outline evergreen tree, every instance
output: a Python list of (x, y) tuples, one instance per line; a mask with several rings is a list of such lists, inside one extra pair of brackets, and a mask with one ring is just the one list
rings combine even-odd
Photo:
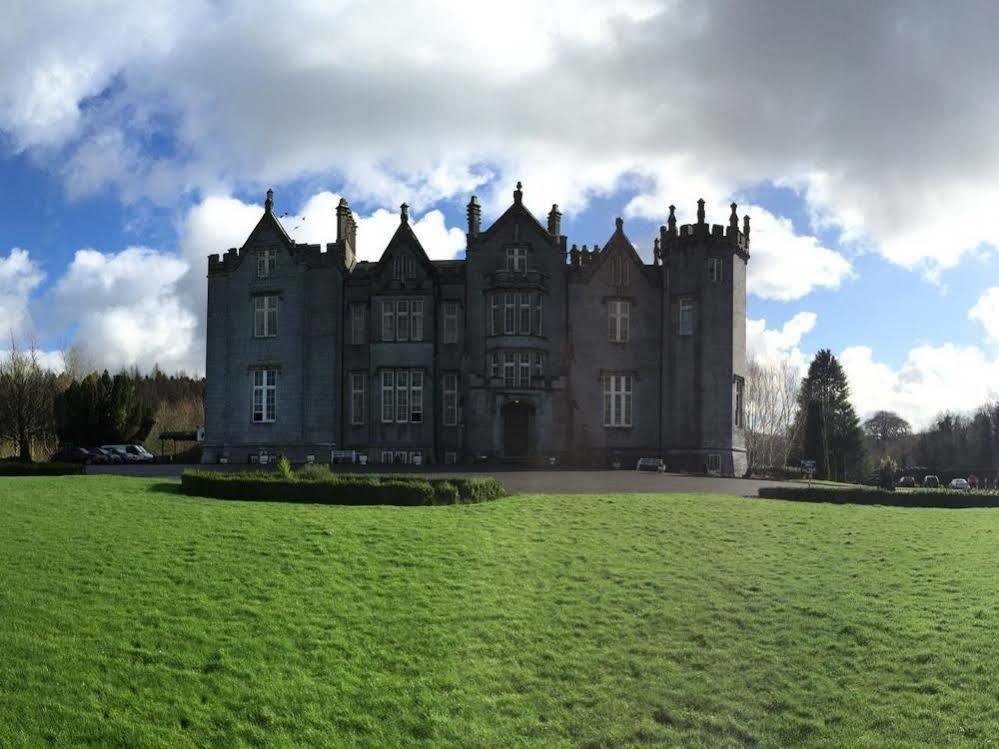
[(863, 453), (862, 433), (859, 420), (849, 400), (849, 385), (841, 365), (828, 349), (818, 351), (809, 367), (808, 374), (802, 381), (798, 399), (800, 427), (797, 431), (801, 441), (801, 458), (816, 460), (816, 477), (843, 479), (857, 471), (861, 465)]

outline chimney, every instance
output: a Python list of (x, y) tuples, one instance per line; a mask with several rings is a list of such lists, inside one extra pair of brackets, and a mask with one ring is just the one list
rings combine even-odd
[(408, 224), (409, 220), (408, 208), (409, 208), (407, 203), (402, 203), (400, 207), (400, 222)]
[(473, 195), (470, 200), (467, 206), (468, 238), (473, 238), (477, 237), (480, 231), (481, 215), (481, 207), (477, 201), (477, 197)]
[(702, 198), (698, 200), (697, 221), (698, 224), (705, 224), (705, 202)]
[(273, 189), (268, 189), (266, 193), (266, 197), (264, 206), (265, 208), (265, 213), (270, 214), (273, 212), (273, 196), (274, 194)]
[(743, 223), (743, 233), (745, 240), (746, 246), (749, 247), (750, 233), (750, 219), (748, 214), (744, 216)]
[(553, 204), (551, 210), (548, 215), (548, 233), (556, 237), (560, 236), (561, 232), (560, 227), (562, 213), (559, 212), (557, 204)]
[(732, 236), (736, 236), (738, 233), (738, 227), (739, 223), (737, 213), (737, 205), (734, 201), (730, 206), (731, 210), (729, 228)]
[(516, 185), (516, 189), (513, 193), (514, 202), (519, 205), (522, 201), (522, 197), (523, 193), (522, 188), (522, 184), (519, 180)]

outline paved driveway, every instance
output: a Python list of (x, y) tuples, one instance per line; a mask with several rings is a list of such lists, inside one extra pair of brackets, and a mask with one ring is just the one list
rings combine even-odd
[[(756, 496), (757, 489), (762, 486), (778, 485), (778, 482), (757, 480), (722, 478), (672, 473), (660, 474), (622, 470), (616, 471), (568, 470), (548, 471), (512, 470), (494, 467), (482, 470), (462, 469), (445, 472), (436, 467), (432, 471), (415, 469), (411, 466), (406, 470), (389, 469), (401, 473), (424, 473), (428, 475), (494, 475), (502, 481), (510, 493), (586, 494), (639, 493), (712, 493)], [(155, 465), (91, 466), (86, 470), (91, 474), (111, 474), (150, 477), (178, 477), (185, 468), (200, 467), (171, 464)], [(249, 466), (211, 466), (212, 469), (233, 470), (246, 470)], [(367, 472), (386, 472), (384, 466), (372, 466)]]

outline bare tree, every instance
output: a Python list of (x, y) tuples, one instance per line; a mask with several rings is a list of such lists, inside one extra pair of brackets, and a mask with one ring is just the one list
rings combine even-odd
[(40, 365), (37, 347), (33, 343), (26, 352), (20, 348), (15, 337), (11, 332), (9, 352), (0, 359), (0, 439), (15, 443), (20, 460), (31, 462), (33, 443), (48, 438), (53, 432), (53, 411), (54, 375)]
[(793, 443), (797, 397), (800, 380), (800, 375), (787, 358), (768, 364), (751, 357), (748, 363), (747, 372), (746, 415), (747, 420), (746, 429), (747, 460), (751, 471), (759, 466), (783, 466)]

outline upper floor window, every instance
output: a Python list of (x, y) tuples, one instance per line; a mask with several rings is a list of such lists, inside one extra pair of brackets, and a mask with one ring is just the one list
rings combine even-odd
[(381, 299), (381, 305), (382, 315), (381, 340), (386, 342), (397, 341), (423, 341), (423, 299), (403, 299)]
[(526, 388), (531, 386), (532, 378), (542, 378), (544, 371), (544, 354), (540, 352), (518, 351), (493, 351), (489, 358), (489, 376), (493, 378), (502, 377), (504, 386), (510, 388)]
[(678, 330), (678, 334), (682, 336), (689, 336), (693, 334), (694, 324), (694, 300), (687, 298), (679, 300)]
[(712, 257), (708, 259), (708, 271), (709, 281), (713, 283), (718, 283), (722, 281), (723, 268), (722, 259), (717, 257)]
[(506, 249), (506, 270), (516, 272), (526, 272), (527, 268), (527, 255), (528, 251), (526, 247), (511, 247)]
[(355, 345), (360, 345), (365, 343), (366, 339), (366, 307), (361, 304), (355, 304), (351, 306), (351, 342)]
[(459, 306), (457, 302), (445, 302), (443, 306), (443, 343), (457, 343), (458, 337), (458, 318)]
[(274, 422), (276, 418), (276, 395), (277, 371), (273, 369), (259, 369), (253, 371), (252, 404), (252, 421), (256, 423), (265, 423)]
[(254, 296), (254, 337), (272, 337), (277, 335), (277, 307), (278, 297), (274, 295)]
[(365, 420), (367, 401), (367, 394), (366, 390), (367, 380), (367, 373), (363, 372), (352, 372), (350, 376), (351, 406), (351, 411), (350, 416), (352, 425), (363, 425)]
[(276, 268), (276, 259), (277, 251), (274, 249), (266, 249), (257, 251), (257, 278), (265, 278), (271, 276)]
[(626, 300), (610, 300), (608, 303), (608, 334), (610, 342), (628, 342), (630, 334), (630, 302)]
[(735, 376), (735, 399), (734, 420), (736, 428), (743, 428), (745, 424), (744, 386), (746, 381), (740, 376)]
[(630, 265), (623, 256), (617, 255), (611, 259), (611, 267), (612, 285), (617, 286), (627, 286), (629, 283), (629, 271)]
[(423, 370), (387, 369), (381, 371), (382, 423), (422, 423), (423, 403)]
[(415, 278), (415, 262), (413, 256), (407, 253), (400, 253), (393, 258), (393, 280), (401, 280)]
[(458, 375), (455, 373), (445, 373), (442, 378), (443, 410), (443, 422), (444, 426), (455, 426), (457, 423), (458, 405)]
[(499, 292), (491, 295), (489, 299), (490, 312), (488, 322), (488, 334), (493, 335), (542, 335), (542, 295), (538, 292)]
[(633, 383), (633, 376), (629, 374), (604, 375), (603, 386), (603, 399), (604, 427), (631, 427), (633, 407), (632, 401)]

